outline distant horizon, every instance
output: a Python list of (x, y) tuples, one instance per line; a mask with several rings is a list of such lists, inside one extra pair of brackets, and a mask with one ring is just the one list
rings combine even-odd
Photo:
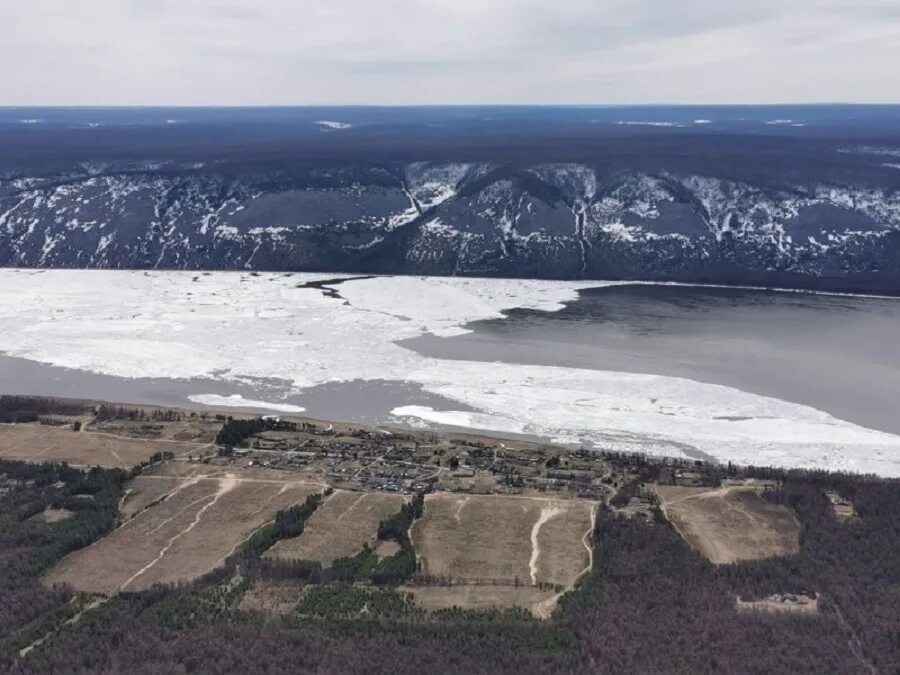
[(783, 101), (746, 103), (738, 102), (701, 103), (675, 103), (669, 102), (647, 103), (398, 103), (311, 103), (193, 104), (8, 104), (0, 104), (0, 110), (40, 109), (77, 110), (157, 109), (273, 109), (359, 108), (391, 109), (426, 108), (646, 108), (693, 108), (766, 107), (900, 107), (900, 101), (894, 102), (821, 101), (811, 102)]

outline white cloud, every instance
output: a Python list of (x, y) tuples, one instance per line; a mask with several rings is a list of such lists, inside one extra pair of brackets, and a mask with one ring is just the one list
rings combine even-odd
[(36, 0), (0, 4), (0, 57), (7, 66), (0, 73), (0, 104), (243, 104), (532, 102), (536, 103), (725, 102), (848, 100), (853, 101), (895, 101), (900, 79), (900, 13), (895, 0), (849, 3), (832, 0), (748, 0), (740, 4), (715, 0), (487, 0), (333, 0), (329, 2), (302, 0)]

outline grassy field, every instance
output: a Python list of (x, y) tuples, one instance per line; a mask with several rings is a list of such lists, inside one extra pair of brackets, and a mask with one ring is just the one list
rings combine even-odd
[(799, 549), (800, 524), (790, 509), (767, 502), (753, 488), (731, 487), (716, 489), (667, 486), (656, 486), (663, 512), (682, 537), (697, 550), (715, 564), (726, 564), (742, 561), (796, 553)]
[(555, 592), (551, 590), (545, 590), (532, 586), (463, 585), (449, 586), (420, 586), (400, 587), (401, 591), (412, 593), (417, 605), (426, 610), (432, 611), (457, 607), (479, 610), (495, 608), (519, 607), (538, 613), (538, 608), (554, 598)]
[(245, 611), (253, 611), (286, 615), (292, 613), (305, 592), (307, 586), (291, 581), (261, 580), (255, 582), (245, 593), (238, 605), (238, 609)]
[(276, 512), (302, 501), (310, 494), (322, 490), (321, 485), (305, 481), (289, 474), (250, 469), (209, 467), (178, 462), (166, 464), (158, 473), (143, 476), (132, 484), (132, 504), (149, 504), (141, 510), (132, 510), (133, 517), (101, 540), (64, 558), (44, 580), (48, 583), (68, 583), (78, 590), (101, 593), (145, 589), (156, 583), (175, 583), (194, 579), (214, 569), (254, 531), (273, 518)]
[(362, 549), (364, 544), (375, 545), (379, 522), (397, 513), (407, 498), (403, 495), (384, 493), (366, 493), (337, 490), (327, 498), (306, 523), (303, 533), (299, 536), (279, 541), (266, 553), (267, 557), (286, 559), (315, 560), (327, 564), (337, 558), (355, 555)]
[(106, 468), (126, 468), (137, 465), (159, 452), (172, 452), (176, 457), (198, 452), (205, 444), (201, 443), (163, 439), (152, 439), (136, 438), (91, 430), (75, 432), (69, 427), (55, 427), (36, 424), (0, 424), (0, 458), (39, 462), (65, 462), (78, 466), (98, 466)]

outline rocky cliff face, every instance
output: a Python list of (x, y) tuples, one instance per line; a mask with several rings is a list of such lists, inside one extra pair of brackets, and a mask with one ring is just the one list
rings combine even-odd
[(900, 191), (834, 184), (760, 185), (703, 175), (600, 170), (585, 164), (509, 164), (435, 162), (333, 165), (289, 170), (220, 171), (214, 165), (130, 162), (80, 165), (77, 170), (37, 177), (19, 176), (0, 180), (0, 265), (42, 267), (312, 270), (564, 278), (626, 278), (737, 283), (744, 282), (900, 293)]

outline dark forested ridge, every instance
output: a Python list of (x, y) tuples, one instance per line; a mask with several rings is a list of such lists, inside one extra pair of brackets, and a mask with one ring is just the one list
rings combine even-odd
[(447, 108), (121, 109), (0, 109), (0, 265), (55, 268), (251, 269), (552, 278), (634, 279), (756, 284), (889, 293), (900, 293), (900, 106), (764, 106), (490, 107)]
[[(725, 476), (755, 476), (780, 482), (767, 498), (791, 506), (802, 525), (801, 548), (797, 556), (715, 567), (691, 549), (663, 519), (628, 519), (608, 509), (599, 512), (594, 535), (594, 568), (575, 591), (564, 596), (552, 620), (542, 622), (521, 611), (480, 612), (449, 610), (426, 614), (394, 588), (333, 582), (312, 584), (293, 614), (281, 618), (236, 610), (238, 600), (259, 574), (304, 581), (304, 574), (291, 575), (251, 564), (277, 539), (297, 533), (319, 499), (281, 513), (273, 524), (262, 529), (223, 568), (190, 585), (122, 594), (85, 613), (76, 624), (62, 627), (88, 601), (66, 589), (49, 589), (39, 584), (40, 575), (66, 552), (89, 543), (116, 525), (116, 506), (128, 473), (6, 462), (0, 463), (0, 655), (3, 670), (20, 673), (116, 672), (156, 673), (195, 672), (418, 673), (422, 672), (651, 673), (896, 673), (900, 660), (900, 482), (823, 473), (697, 466), (713, 482)], [(810, 615), (736, 610), (736, 599), (755, 600), (776, 593), (817, 594), (820, 612)], [(419, 499), (380, 526), (379, 537), (406, 542), (406, 528), (422, 509)], [(856, 517), (838, 522), (825, 493), (836, 492), (853, 501)], [(621, 456), (639, 467), (639, 479), (659, 479), (662, 464)], [(73, 517), (51, 524), (34, 517), (48, 507), (71, 509)], [(51, 637), (22, 658), (19, 650), (48, 633)]]

